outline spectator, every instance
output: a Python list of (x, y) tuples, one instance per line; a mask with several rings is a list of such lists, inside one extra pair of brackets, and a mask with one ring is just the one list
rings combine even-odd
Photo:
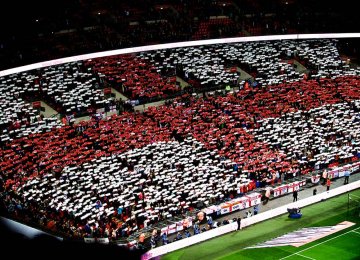
[(150, 240), (150, 244), (152, 249), (156, 247), (156, 239), (154, 235), (152, 235)]
[(246, 217), (248, 218), (252, 216), (252, 214), (250, 210), (249, 209), (246, 213)]
[(102, 204), (100, 200), (97, 200), (96, 203), (95, 208), (98, 209), (102, 207)]
[(165, 245), (169, 243), (169, 241), (166, 233), (165, 231), (162, 235), (162, 239), (163, 245)]
[(210, 230), (212, 228), (213, 222), (212, 217), (210, 216), (208, 216), (208, 218), (207, 222), (209, 226)]
[(257, 205), (255, 205), (253, 211), (254, 213), (252, 214), (257, 215), (259, 211), (259, 206)]
[(224, 219), (222, 224), (225, 225), (229, 224), (229, 222), (226, 218), (225, 221)]
[(145, 246), (145, 242), (144, 244), (145, 240), (145, 234), (143, 233), (141, 233), (139, 237), (139, 239), (137, 244), (137, 248), (140, 250), (144, 250), (146, 248)]
[(327, 190), (328, 191), (329, 191), (331, 183), (331, 181), (329, 177), (326, 182)]
[(327, 174), (327, 170), (325, 169), (322, 176), (323, 180), (323, 185), (327, 184), (326, 183), (327, 177), (328, 177)]
[(264, 199), (263, 203), (264, 205), (268, 203), (270, 196), (271, 193), (270, 188), (266, 188), (264, 196)]
[(174, 240), (175, 241), (181, 240), (183, 238), (180, 232), (178, 232), (177, 235)]
[(205, 220), (205, 213), (201, 211), (201, 212), (198, 213), (197, 216), (200, 223), (204, 222)]
[(199, 224), (197, 221), (194, 226), (194, 235), (196, 235), (200, 233), (200, 229)]

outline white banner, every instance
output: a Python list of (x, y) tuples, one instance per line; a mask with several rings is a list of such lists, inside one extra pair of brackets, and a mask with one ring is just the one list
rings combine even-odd
[(239, 203), (237, 204), (232, 206), (232, 211), (240, 210), (241, 206), (241, 203)]
[(84, 242), (87, 243), (95, 243), (96, 241), (96, 239), (94, 238), (84, 238)]
[(226, 214), (230, 212), (230, 211), (229, 207), (225, 207), (227, 208), (222, 208), (221, 211), (222, 216), (224, 214)]
[(109, 242), (109, 238), (98, 238), (95, 240), (99, 243), (104, 244), (108, 244)]

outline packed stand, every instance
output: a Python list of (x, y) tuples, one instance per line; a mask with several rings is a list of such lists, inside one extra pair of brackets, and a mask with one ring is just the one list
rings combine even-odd
[[(326, 126), (332, 126), (330, 119), (337, 118), (345, 124), (355, 126), (357, 103), (350, 100), (359, 99), (359, 77), (344, 77), (336, 80), (308, 81), (289, 83), (283, 91), (280, 85), (263, 88), (242, 89), (226, 95), (210, 94), (203, 99), (194, 98), (187, 95), (165, 106), (151, 107), (143, 114), (126, 113), (121, 116), (114, 116), (108, 120), (94, 121), (55, 129), (44, 134), (34, 134), (8, 142), (2, 150), (2, 189), (8, 191), (3, 202), (10, 213), (20, 216), (26, 211), (37, 223), (45, 223), (48, 228), (67, 232), (76, 237), (87, 235), (120, 237), (129, 235), (134, 231), (159, 220), (180, 214), (198, 204), (208, 205), (237, 195), (243, 182), (257, 181), (263, 186), (317, 169), (342, 160), (353, 160), (357, 155), (358, 136), (355, 129), (350, 133), (340, 129), (338, 135), (330, 135), (325, 141), (328, 153), (334, 153), (334, 157), (322, 158), (323, 141), (316, 139), (308, 159), (292, 156), (291, 152), (302, 147), (297, 139), (285, 140), (279, 144), (272, 143), (272, 139), (263, 138), (263, 129), (273, 127), (278, 130), (275, 119), (271, 125), (271, 117), (281, 121), (288, 113), (289, 122), (293, 121), (296, 130), (295, 120), (301, 124), (298, 110), (308, 111), (309, 117)], [(349, 102), (354, 112), (349, 111), (349, 119), (342, 119), (341, 101)], [(295, 96), (294, 91), (304, 92), (314, 88), (318, 93), (301, 96), (294, 102), (290, 97)], [(319, 97), (324, 106), (317, 110)], [(304, 131), (302, 135), (306, 138), (306, 133), (312, 139), (311, 132)], [(341, 102), (333, 107), (325, 105)], [(315, 123), (311, 127), (318, 131)], [(296, 132), (290, 131), (289, 138)], [(110, 184), (107, 177), (114, 179)], [(179, 141), (167, 142), (172, 139)]]
[[(240, 73), (237, 68), (238, 67), (250, 74), (255, 79), (250, 83), (256, 86), (262, 86), (278, 84), (285, 82), (292, 82), (301, 80), (306, 77), (315, 78), (335, 77), (343, 75), (358, 75), (358, 70), (351, 68), (342, 60), (336, 47), (338, 41), (332, 40), (324, 40), (290, 41), (263, 42), (257, 42), (213, 45), (183, 48), (179, 48), (172, 50), (160, 50), (138, 54), (138, 57), (148, 60), (155, 68), (160, 70), (164, 67), (175, 67), (177, 75), (189, 82), (196, 92), (229, 86), (236, 87), (244, 83), (240, 79)], [(297, 71), (293, 63), (294, 58), (310, 68), (309, 75)]]
[[(210, 95), (205, 100), (190, 98), (184, 102), (175, 102), (167, 107), (156, 108), (152, 107), (145, 112), (165, 124), (170, 124), (171, 129), (176, 131), (180, 134), (191, 134), (207, 146), (208, 150), (215, 150), (221, 156), (229, 158), (238, 164), (241, 171), (251, 174), (252, 178), (267, 183), (282, 175), (286, 178), (290, 178), (296, 175), (305, 174), (314, 169), (314, 164), (306, 164), (300, 157), (299, 161), (288, 154), (289, 150), (279, 145), (275, 146), (264, 138), (258, 137), (258, 133), (267, 132), (267, 128), (271, 130), (272, 118), (286, 117), (289, 113), (301, 110), (306, 111), (320, 106), (358, 99), (358, 91), (359, 77), (346, 77), (331, 81), (332, 80), (318, 82), (314, 80), (291, 83), (285, 85), (271, 86), (264, 88), (243, 89), (227, 96)], [(319, 146), (325, 144), (317, 142), (316, 147), (320, 150), (312, 149), (313, 156), (321, 150)], [(356, 146), (352, 146), (350, 154), (354, 155), (350, 159), (357, 155)], [(264, 121), (269, 122), (269, 126), (261, 127)], [(337, 143), (346, 146), (349, 142), (345, 141)], [(355, 107), (352, 102), (350, 107)], [(327, 167), (329, 163), (322, 166)], [(285, 135), (285, 131), (280, 134)]]
[[(63, 218), (70, 217), (70, 221), (75, 222), (75, 226), (82, 227), (82, 236), (86, 234), (85, 225), (95, 226), (104, 229), (107, 223), (117, 221), (122, 230), (116, 232), (126, 236), (147, 226), (172, 217), (196, 207), (200, 203), (207, 205), (226, 198), (237, 196), (237, 185), (242, 181), (249, 181), (242, 177), (233, 175), (232, 165), (222, 160), (212, 152), (204, 148), (203, 144), (191, 138), (187, 138), (184, 143), (172, 142), (160, 142), (109, 157), (102, 157), (80, 166), (66, 167), (57, 179), (50, 173), (38, 178), (30, 180), (17, 190), (19, 195), (23, 196), (30, 203), (34, 201), (43, 203), (55, 211), (67, 212)], [(136, 223), (130, 226), (129, 223)], [(71, 230), (61, 230), (69, 232)], [(113, 230), (109, 230), (110, 235)]]
[(90, 68), (110, 84), (116, 89), (128, 97), (133, 100), (138, 100), (141, 104), (166, 98), (173, 95), (181, 89), (176, 84), (176, 78), (163, 76), (168, 70), (173, 71), (173, 66), (165, 64), (157, 67), (146, 60), (139, 57), (129, 54), (91, 60), (86, 61), (85, 65)]
[(27, 96), (33, 96), (37, 94), (39, 90), (39, 85), (30, 85), (28, 82), (33, 80), (33, 75), (25, 73), (20, 77), (13, 75), (0, 79), (1, 102), (0, 121), (0, 130), (1, 136), (0, 143), (2, 147), (7, 143), (11, 142), (15, 138), (26, 136), (35, 133), (42, 133), (60, 125), (60, 124), (56, 118), (45, 118), (41, 115), (39, 110), (32, 107), (32, 106), (27, 100)]
[(230, 19), (226, 17), (213, 17), (208, 20), (204, 21), (201, 21), (198, 26), (198, 28), (194, 35), (192, 37), (193, 40), (209, 39), (223, 37), (228, 37), (236, 34), (232, 31), (236, 30), (240, 30), (236, 27), (236, 24)]
[[(86, 99), (81, 89), (86, 89), (101, 101), (103, 92), (93, 91), (97, 83), (105, 84), (110, 81), (125, 91), (127, 86), (133, 86), (132, 91), (143, 91), (151, 93), (152, 88), (141, 88), (139, 82), (145, 84), (159, 82), (160, 74), (168, 73), (166, 64), (175, 63), (175, 59), (168, 59), (173, 52), (153, 51), (150, 55), (140, 54), (141, 59), (131, 55), (106, 58), (104, 63), (96, 60), (42, 69), (36, 73), (12, 75), (2, 81), (4, 101), (11, 109), (2, 116), (8, 120), (13, 120), (11, 113), (24, 120), (24, 126), (10, 133), (7, 125), (3, 130), (6, 139), (1, 143), (1, 173), (0, 177), (3, 208), (14, 216), (23, 216), (52, 230), (62, 231), (75, 237), (90, 236), (126, 237), (139, 230), (160, 220), (182, 215), (185, 211), (220, 202), (238, 195), (244, 183), (256, 183), (260, 186), (269, 185), (333, 165), (358, 159), (358, 128), (359, 70), (346, 67), (339, 61), (330, 41), (318, 41), (328, 47), (321, 47), (320, 59), (311, 58), (308, 62), (314, 65), (325, 66), (320, 77), (314, 73), (306, 80), (282, 80), (255, 85), (238, 85), (239, 89), (228, 93), (218, 91), (207, 93), (201, 98), (186, 94), (158, 107), (150, 107), (143, 113), (125, 113), (101, 120), (97, 118), (77, 125), (61, 125), (56, 119), (52, 122), (29, 117), (21, 111), (28, 108), (17, 97), (36, 96), (50, 89), (55, 92), (50, 94), (56, 99), (59, 89), (64, 93), (59, 102), (66, 102), (72, 87), (77, 89), (76, 95)], [(26, 120), (33, 120), (42, 130), (26, 131)], [(279, 79), (283, 75), (270, 69), (263, 74)], [(318, 48), (310, 49), (304, 44), (307, 56), (318, 53)], [(267, 49), (272, 51), (284, 46), (274, 44)], [(55, 78), (65, 85), (56, 86)], [(75, 103), (66, 109), (77, 109)], [(294, 46), (292, 50), (302, 52)]]
[(223, 49), (223, 45), (219, 46), (205, 46), (182, 48), (173, 50), (160, 50), (152, 52), (142, 53), (141, 52), (140, 57), (145, 56), (146, 59), (153, 63), (156, 68), (160, 68), (163, 64), (176, 67), (176, 71), (177, 75), (183, 78), (188, 82), (193, 83), (192, 86), (199, 89), (206, 87), (210, 88), (228, 85), (237, 85), (238, 75), (236, 71), (228, 71), (231, 69), (227, 65), (224, 59), (222, 59)]

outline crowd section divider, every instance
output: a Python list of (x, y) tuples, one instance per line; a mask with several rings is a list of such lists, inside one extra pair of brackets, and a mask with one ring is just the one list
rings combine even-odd
[[(360, 180), (328, 191), (326, 191), (310, 197), (275, 208), (241, 220), (241, 229), (260, 222), (267, 220), (286, 213), (288, 208), (302, 208), (345, 193), (360, 188)], [(190, 246), (234, 231), (241, 232), (241, 230), (237, 231), (237, 222), (232, 222), (232, 223), (210, 230), (200, 234), (165, 245), (155, 248), (149, 251), (142, 255), (142, 260), (147, 260)]]
[(93, 53), (68, 57), (36, 63), (0, 71), (0, 77), (31, 70), (73, 62), (117, 55), (165, 49), (188, 47), (204, 45), (223, 44), (231, 43), (250, 42), (263, 41), (286, 40), (320, 39), (360, 38), (360, 33), (326, 33), (322, 34), (293, 34), (277, 35), (255, 36), (239, 37), (215, 39), (192, 41), (179, 42), (162, 44), (150, 45), (120, 49)]

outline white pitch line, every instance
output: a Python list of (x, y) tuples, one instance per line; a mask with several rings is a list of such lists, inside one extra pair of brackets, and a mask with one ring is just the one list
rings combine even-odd
[(287, 256), (280, 259), (278, 260), (282, 260), (292, 256), (298, 254), (307, 250), (315, 247), (322, 244), (337, 238), (347, 234), (351, 232), (356, 232), (355, 230), (359, 229), (360, 227), (357, 228), (352, 230), (351, 230), (347, 232), (334, 237), (317, 244), (314, 245), (310, 247), (304, 249), (292, 254)]
[(360, 234), (360, 232), (354, 231), (352, 232), (359, 234)]
[(313, 260), (317, 260), (316, 259), (303, 255), (296, 253), (295, 254), (300, 256), (306, 258)]

